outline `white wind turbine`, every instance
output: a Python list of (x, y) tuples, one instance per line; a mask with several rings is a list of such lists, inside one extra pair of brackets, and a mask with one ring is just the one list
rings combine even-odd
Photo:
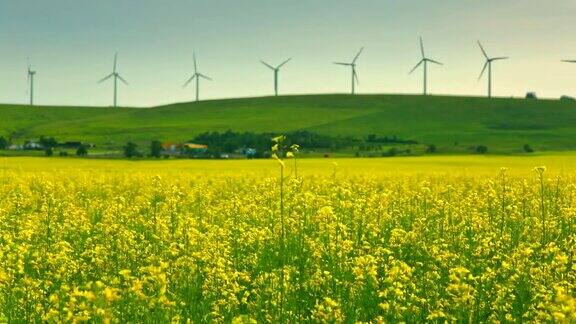
[(113, 106), (117, 108), (117, 93), (118, 79), (126, 85), (128, 85), (128, 82), (120, 76), (120, 75), (117, 71), (117, 61), (118, 53), (116, 53), (114, 57), (114, 59), (113, 72), (99, 81), (99, 83), (105, 82), (106, 81), (111, 78), (113, 78), (113, 84), (114, 88), (113, 97)]
[(432, 63), (439, 65), (443, 65), (442, 63), (426, 57), (422, 37), (420, 37), (420, 46), (422, 57), (422, 58), (419, 62), (408, 74), (412, 74), (419, 66), (423, 64), (423, 94), (426, 95), (428, 94), (427, 88), (428, 84), (427, 85), (428, 81), (427, 79), (428, 75), (428, 70), (427, 72), (429, 62)]
[(350, 66), (351, 68), (351, 94), (354, 95), (355, 93), (355, 85), (360, 82), (359, 81), (358, 76), (356, 69), (356, 62), (363, 51), (364, 47), (363, 46), (354, 58), (351, 63), (334, 62), (336, 63), (333, 63), (337, 65)]
[(213, 80), (209, 77), (199, 72), (198, 73), (198, 69), (195, 52), (193, 55), (194, 67), (194, 74), (184, 83), (183, 88), (184, 88), (191, 82), (195, 79), (196, 79), (196, 102), (200, 101), (199, 100), (200, 86), (200, 80), (201, 78), (205, 79), (209, 81)]
[(264, 65), (271, 69), (274, 73), (274, 86), (275, 96), (278, 96), (278, 91), (279, 79), (278, 81), (279, 73), (280, 69), (287, 63), (293, 58), (289, 58), (279, 65), (275, 67), (261, 60), (260, 62)]

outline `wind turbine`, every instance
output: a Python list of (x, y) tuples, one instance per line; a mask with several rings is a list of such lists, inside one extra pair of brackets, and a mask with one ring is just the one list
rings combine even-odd
[(120, 75), (117, 71), (117, 61), (118, 53), (116, 53), (114, 57), (114, 59), (113, 72), (99, 81), (99, 83), (105, 82), (106, 81), (111, 78), (113, 78), (114, 83), (113, 104), (114, 107), (117, 107), (117, 89), (118, 81), (117, 83), (118, 79), (126, 85), (128, 85), (128, 82), (120, 76)]
[(28, 60), (27, 74), (27, 78), (29, 83), (30, 105), (31, 106), (35, 105), (34, 104), (34, 77), (36, 73), (36, 71), (32, 70), (29, 58)]
[(194, 74), (184, 83), (183, 88), (185, 87), (191, 82), (195, 79), (196, 79), (196, 102), (200, 101), (199, 100), (200, 80), (200, 78), (203, 78), (207, 80), (212, 81), (213, 80), (209, 77), (203, 74), (198, 72), (196, 57), (195, 53), (193, 54), (194, 66)]
[(485, 64), (479, 77), (478, 80), (480, 80), (484, 74), (487, 68), (488, 68), (488, 98), (492, 98), (492, 63), (495, 61), (508, 59), (510, 57), (500, 57), (490, 58), (482, 45), (480, 41), (478, 41), (478, 44), (486, 60)]
[(419, 66), (423, 64), (423, 94), (427, 96), (427, 74), (428, 62), (440, 65), (444, 65), (442, 63), (426, 57), (422, 37), (420, 37), (420, 46), (422, 57), (422, 58), (419, 62), (408, 74), (412, 74)]
[(359, 82), (358, 75), (356, 71), (356, 62), (363, 51), (365, 47), (362, 47), (351, 63), (347, 63), (335, 62), (334, 64), (338, 65), (349, 66), (351, 67), (351, 92), (353, 96), (355, 93), (355, 85)]
[(279, 65), (275, 67), (261, 60), (260, 62), (269, 68), (274, 72), (274, 86), (275, 96), (278, 96), (278, 77), (280, 69), (283, 66), (290, 61), (291, 61), (292, 58), (289, 58)]

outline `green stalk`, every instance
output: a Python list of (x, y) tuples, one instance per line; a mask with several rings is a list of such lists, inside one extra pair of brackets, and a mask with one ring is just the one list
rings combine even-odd
[(284, 277), (285, 255), (285, 234), (284, 211), (284, 188), (283, 190), (284, 182), (284, 167), (281, 163), (280, 168), (280, 207), (281, 229), (281, 257), (280, 255), (281, 261), (281, 266), (280, 283), (281, 287), (280, 296), (280, 322), (283, 323), (284, 321), (284, 315), (283, 311), (284, 303)]
[(540, 178), (540, 194), (541, 198), (540, 201), (542, 229), (542, 244), (544, 244), (546, 239), (546, 228), (545, 224), (546, 218), (545, 212), (544, 197), (545, 190), (544, 183), (543, 175), (541, 173)]

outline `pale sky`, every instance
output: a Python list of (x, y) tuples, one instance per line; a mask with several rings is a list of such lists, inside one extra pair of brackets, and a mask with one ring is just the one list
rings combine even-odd
[(494, 94), (498, 96), (522, 96), (528, 91), (535, 91), (541, 97), (558, 97), (564, 94), (576, 96), (576, 64), (560, 63), (561, 59), (576, 59), (576, 0), (336, 0), (51, 0), (1, 0), (0, 8), (0, 103), (23, 103), (27, 102), (26, 58), (30, 57), (36, 75), (36, 103), (50, 105), (111, 105), (113, 84), (97, 84), (98, 80), (111, 72), (114, 52), (119, 51), (119, 71), (130, 83), (129, 87), (120, 86), (119, 103), (125, 106), (150, 106), (193, 100), (195, 87), (181, 88), (193, 71), (192, 52), (197, 52), (201, 72), (215, 79), (202, 84), (201, 97), (206, 99), (270, 95), (273, 90), (272, 73), (258, 62), (261, 58), (275, 65), (290, 57), (294, 58), (280, 74), (280, 90), (282, 94), (347, 93), (350, 87), (349, 70), (331, 62), (351, 60), (361, 46), (366, 48), (358, 62), (359, 84), (357, 93), (420, 93), (422, 86), (422, 73), (407, 74), (419, 59), (418, 37), (423, 36), (428, 56), (446, 64), (442, 67), (430, 66), (429, 91), (434, 94), (486, 95), (486, 80), (477, 81), (484, 59), (475, 42), (480, 38), (491, 56), (511, 56), (510, 60), (494, 64)]

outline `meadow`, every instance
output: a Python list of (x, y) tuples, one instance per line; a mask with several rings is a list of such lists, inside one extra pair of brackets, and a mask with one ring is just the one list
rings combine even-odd
[(331, 136), (349, 136), (363, 138), (371, 134), (382, 136), (395, 136), (407, 140), (414, 140), (422, 144), (434, 144), (442, 152), (470, 153), (470, 148), (479, 145), (486, 145), (491, 153), (508, 153), (523, 152), (523, 145), (528, 144), (537, 151), (572, 151), (576, 149), (572, 138), (576, 130), (576, 103), (556, 100), (532, 100), (501, 98), (494, 99), (465, 97), (397, 95), (307, 95), (219, 100), (190, 103), (180, 103), (147, 109), (137, 108), (36, 107), (9, 105), (0, 105), (0, 136), (9, 137), (21, 144), (27, 140), (37, 139), (42, 135), (55, 138), (60, 141), (79, 141), (96, 144), (99, 150), (119, 149), (129, 141), (137, 142), (141, 147), (148, 147), (151, 140), (174, 142), (184, 142), (203, 132), (221, 131), (286, 133), (291, 131), (304, 130)]
[(528, 156), (446, 156), (381, 159), (302, 159), (270, 160), (248, 161), (121, 161), (45, 158), (2, 158), (0, 164), (0, 322), (224, 322), (243, 323), (266, 322), (420, 322), (424, 321), (475, 322), (575, 322), (576, 316), (576, 162), (573, 152)]

